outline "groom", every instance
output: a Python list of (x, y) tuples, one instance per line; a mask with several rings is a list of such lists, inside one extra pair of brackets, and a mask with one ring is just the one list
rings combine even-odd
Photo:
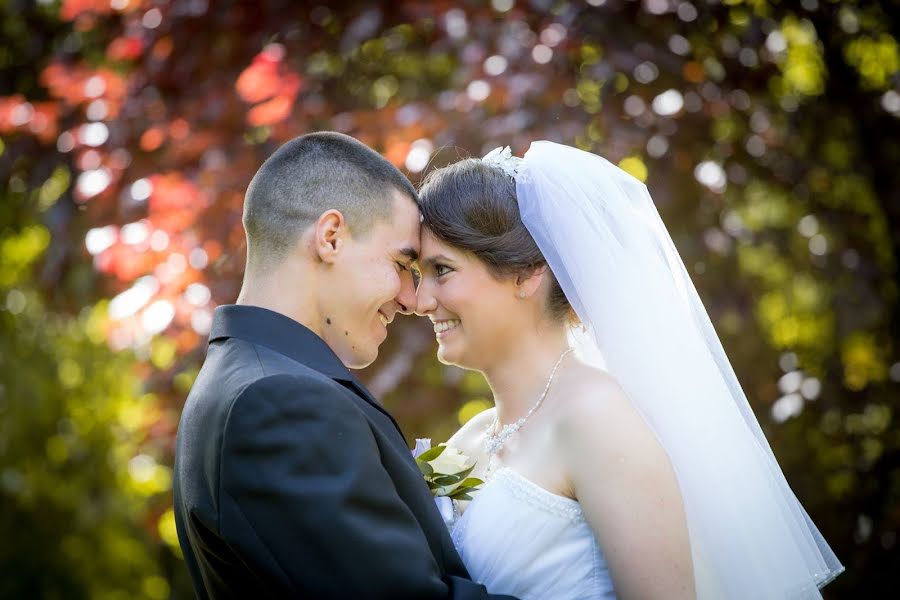
[(258, 170), (246, 193), (243, 218), (247, 239), (247, 267), (237, 304), (217, 307), (210, 334), (208, 355), (183, 409), (177, 440), (174, 493), (178, 538), (199, 598), (491, 598), (467, 574), (396, 422), (347, 369), (372, 364), (396, 313), (410, 313), (416, 304), (410, 264), (417, 257), (420, 218), (413, 186), (394, 166), (350, 136), (323, 132), (298, 137), (278, 149)]

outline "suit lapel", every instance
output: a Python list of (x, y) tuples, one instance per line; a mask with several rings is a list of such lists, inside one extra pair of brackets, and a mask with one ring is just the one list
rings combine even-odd
[(366, 402), (389, 419), (398, 432), (403, 443), (407, 444), (405, 437), (396, 421), (356, 379), (325, 342), (313, 332), (298, 322), (282, 314), (261, 307), (242, 305), (223, 305), (216, 308), (209, 339), (210, 343), (218, 339), (234, 337), (265, 346), (330, 377), (353, 391)]
[(337, 381), (353, 391), (367, 403), (378, 411), (390, 420), (399, 435), (407, 451), (409, 445), (399, 425), (394, 418), (371, 394), (363, 385), (354, 379), (334, 378)]

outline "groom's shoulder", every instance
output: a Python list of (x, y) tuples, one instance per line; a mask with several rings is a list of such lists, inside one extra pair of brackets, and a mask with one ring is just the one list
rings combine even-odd
[(257, 347), (256, 353), (260, 369), (249, 369), (248, 376), (238, 397), (271, 399), (277, 397), (288, 406), (298, 402), (316, 399), (328, 399), (339, 404), (341, 399), (352, 399), (352, 392), (328, 375), (310, 366), (263, 347)]
[(211, 403), (223, 407), (228, 413), (239, 407), (246, 409), (248, 404), (252, 405), (252, 410), (264, 410), (267, 405), (278, 404), (280, 410), (288, 410), (300, 404), (326, 399), (337, 407), (352, 406), (352, 392), (326, 374), (267, 348), (240, 339), (230, 339), (224, 344), (211, 350), (190, 392), (186, 409)]
[(291, 372), (280, 372), (268, 373), (249, 382), (234, 398), (224, 424), (226, 437), (241, 431), (261, 429), (271, 429), (282, 430), (313, 423), (325, 428), (366, 426), (368, 420), (351, 393), (338, 382), (312, 369), (303, 367)]
[(287, 386), (310, 385), (314, 382), (336, 391), (342, 390), (342, 386), (327, 375), (299, 361), (261, 345), (232, 337), (221, 344), (211, 347), (195, 385), (203, 383), (217, 396), (236, 396), (245, 390), (266, 381), (271, 384), (273, 380)]

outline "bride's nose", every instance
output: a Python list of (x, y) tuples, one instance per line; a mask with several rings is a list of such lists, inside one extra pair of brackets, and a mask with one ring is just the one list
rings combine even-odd
[(416, 304), (415, 313), (420, 316), (425, 316), (435, 310), (437, 306), (437, 301), (430, 289), (430, 286), (424, 277), (416, 291)]

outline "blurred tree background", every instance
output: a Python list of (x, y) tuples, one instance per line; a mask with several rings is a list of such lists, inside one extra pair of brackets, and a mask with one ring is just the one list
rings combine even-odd
[[(428, 168), (508, 144), (520, 156), (534, 139), (550, 139), (598, 152), (647, 182), (790, 483), (848, 570), (824, 591), (830, 599), (893, 597), (900, 564), (900, 432), (896, 412), (900, 378), (898, 289), (900, 250), (900, 6), (896, 2), (716, 0), (420, 0), (326, 3), (220, 0), (3, 0), (0, 7), (0, 532), (0, 598), (188, 598), (192, 592), (177, 549), (171, 507), (173, 444), (180, 408), (202, 361), (213, 307), (236, 299), (244, 257), (240, 214), (244, 189), (258, 166), (280, 143), (305, 132), (330, 128), (353, 135), (380, 151), (417, 181)], [(438, 364), (429, 323), (407, 317), (397, 321), (378, 361), (361, 375), (397, 416), (409, 437), (447, 438), (460, 423), (490, 404), (482, 377)]]

